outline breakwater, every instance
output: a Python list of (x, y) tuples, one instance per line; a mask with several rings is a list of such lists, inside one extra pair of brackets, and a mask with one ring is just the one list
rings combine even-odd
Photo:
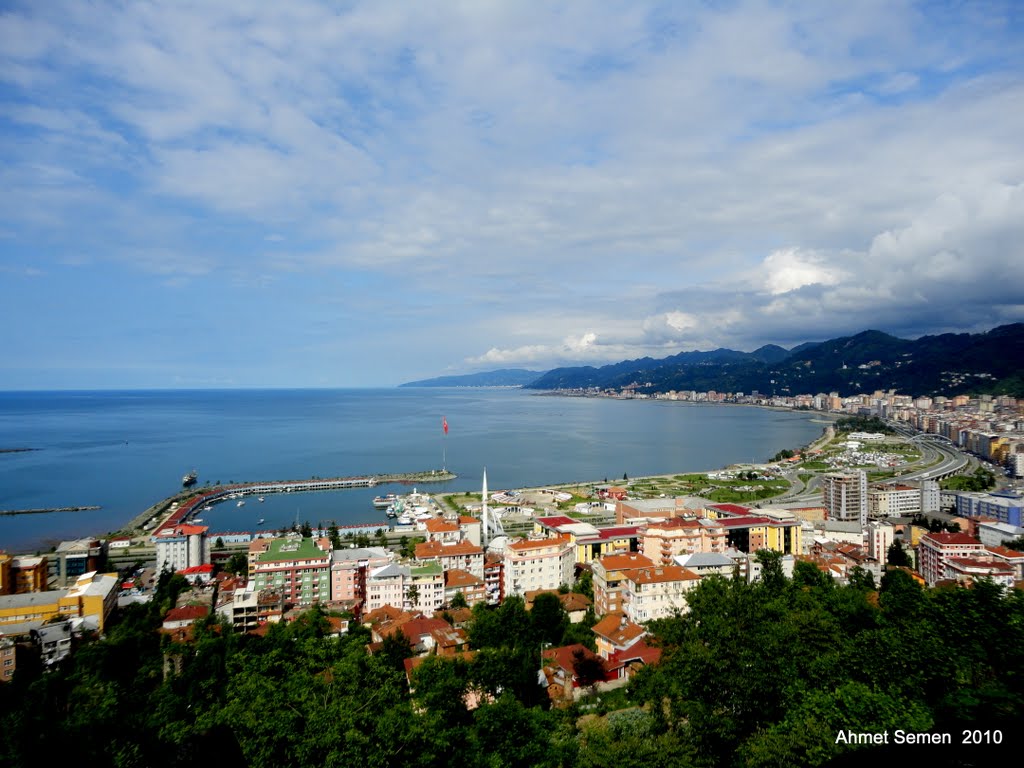
[(53, 508), (40, 508), (22, 509), (0, 510), (0, 515), (7, 516), (34, 514), (41, 514), (67, 512), (92, 511), (101, 509), (100, 506), (92, 505), (94, 506), (77, 506)]
[[(442, 469), (421, 472), (399, 473), (347, 477), (237, 483), (180, 492), (149, 508), (146, 513), (135, 518), (131, 524), (132, 528), (154, 529), (153, 535), (186, 522), (197, 512), (209, 504), (226, 499), (247, 496), (283, 493), (339, 490), (372, 487), (379, 484), (443, 482), (457, 478), (455, 474)], [(157, 525), (157, 519), (165, 512), (170, 513)]]

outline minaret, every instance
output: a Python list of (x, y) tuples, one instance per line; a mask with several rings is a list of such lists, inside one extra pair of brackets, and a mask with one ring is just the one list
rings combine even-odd
[(482, 545), (485, 553), (489, 542), (489, 528), (488, 501), (486, 466), (483, 471), (482, 494), (482, 511), (481, 515), (482, 525)]

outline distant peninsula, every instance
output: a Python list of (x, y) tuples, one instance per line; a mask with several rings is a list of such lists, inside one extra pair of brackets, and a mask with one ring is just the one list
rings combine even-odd
[(399, 387), (522, 387), (535, 381), (544, 375), (545, 371), (535, 371), (523, 369), (502, 369), (493, 371), (470, 374), (446, 376), (404, 383)]

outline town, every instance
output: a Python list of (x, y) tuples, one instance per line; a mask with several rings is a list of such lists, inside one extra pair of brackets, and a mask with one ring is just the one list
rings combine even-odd
[[(834, 611), (847, 599), (903, 623), (923, 610), (906, 608), (909, 595), (935, 594), (939, 605), (959, 593), (990, 605), (982, 620), (970, 609), (957, 616), (961, 632), (988, 632), (1024, 584), (1024, 505), (1018, 483), (1024, 449), (1020, 406), (1013, 398), (913, 398), (879, 393), (856, 397), (821, 396), (770, 401), (773, 407), (823, 408), (830, 424), (812, 445), (782, 450), (768, 461), (705, 472), (538, 488), (488, 491), (485, 469), (480, 492), (412, 493), (379, 499), (402, 513), (390, 528), (294, 525), (281, 531), (215, 532), (193, 519), (211, 497), (244, 494), (244, 487), (189, 489), (149, 509), (120, 535), (63, 542), (48, 553), (0, 555), (0, 696), (23, 696), (89, 662), (91, 648), (148, 643), (149, 686), (169, 691), (191, 688), (210, 666), (208, 656), (235, 647), (237, 669), (258, 661), (259, 643), (295, 648), (295, 665), (326, 642), (401, 675), (405, 688), (379, 704), (381, 712), (408, 705), (417, 717), (432, 712), (451, 727), (507, 706), (529, 706), (577, 719), (587, 712), (601, 713), (599, 732), (633, 743), (612, 724), (626, 715), (648, 722), (650, 706), (636, 710), (654, 680), (668, 680), (701, 660), (680, 655), (671, 637), (716, 626), (750, 639), (783, 618), (765, 619), (755, 628), (737, 615), (721, 623), (723, 606), (752, 598), (769, 607), (803, 593), (817, 612)], [(949, 733), (927, 717), (893, 716), (887, 719), (841, 720), (816, 738), (834, 751), (883, 742), (843, 735), (910, 731), (918, 744), (949, 744)], [(688, 731), (669, 731), (676, 749), (693, 740), (722, 759), (738, 748), (688, 719)], [(718, 676), (742, 662), (744, 685), (757, 677), (741, 650), (724, 651), (725, 635), (716, 635), (721, 655), (714, 664)], [(277, 764), (286, 757), (251, 758), (256, 744), (239, 735), (238, 750), (258, 763)], [(685, 399), (743, 403), (744, 396), (685, 393)], [(586, 753), (596, 724), (575, 737), (572, 748)], [(538, 734), (519, 748), (543, 749), (551, 737)], [(225, 708), (229, 687), (208, 693)], [(274, 731), (279, 750), (293, 737)], [(232, 637), (245, 643), (211, 652)], [(146, 715), (162, 723), (167, 714), (160, 708)], [(341, 488), (364, 480), (351, 480), (326, 482)], [(1003, 730), (993, 726), (986, 737), (1002, 739)], [(314, 637), (313, 646), (286, 645)]]

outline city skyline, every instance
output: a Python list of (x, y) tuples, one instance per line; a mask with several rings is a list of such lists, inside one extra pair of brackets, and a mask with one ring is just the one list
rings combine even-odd
[(0, 14), (0, 131), (4, 172), (0, 226), (0, 315), (9, 331), (0, 389), (176, 387), (389, 386), (416, 379), (509, 367), (542, 369), (724, 347), (749, 351), (769, 342), (788, 347), (875, 329), (906, 338), (942, 332), (976, 332), (1024, 319), (1024, 200), (1022, 18), (1016, 4), (858, 3), (845, 8), (754, 2), (685, 8), (667, 4), (441, 4), (354, 4), (341, 10), (312, 0), (271, 8), (240, 3), (10, 3)]

